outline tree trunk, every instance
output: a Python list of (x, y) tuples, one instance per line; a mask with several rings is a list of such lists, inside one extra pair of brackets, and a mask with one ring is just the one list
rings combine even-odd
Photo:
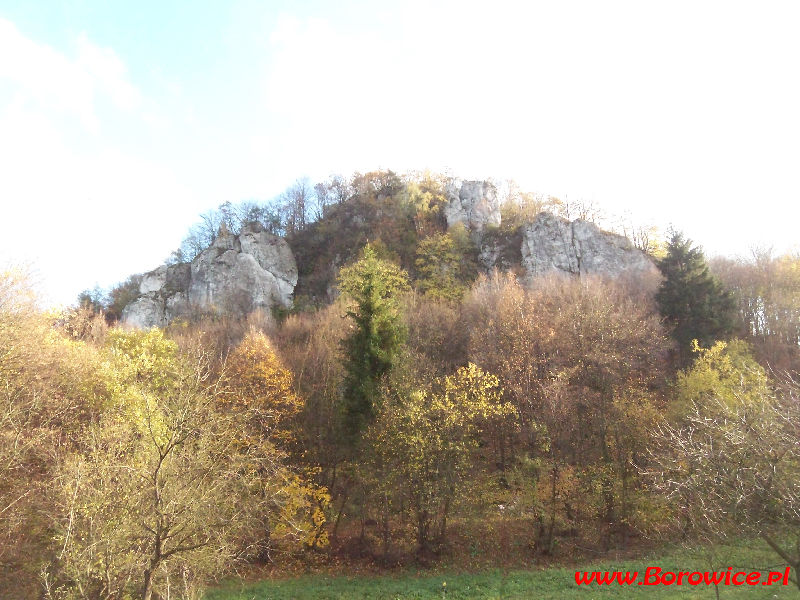
[(143, 600), (151, 600), (152, 596), (153, 588), (154, 568), (149, 568), (145, 570), (144, 577), (143, 594), (142, 596)]
[[(623, 519), (629, 516), (628, 497), (628, 474), (627, 463), (624, 463), (622, 470), (621, 512)], [(627, 549), (629, 540), (629, 528), (624, 523), (620, 523), (622, 530), (622, 544), (624, 549)]]
[(795, 578), (791, 579), (797, 586), (800, 590), (800, 538), (798, 538), (797, 547), (798, 545), (798, 551), (797, 555), (793, 557), (785, 550), (769, 535), (762, 532), (761, 537), (779, 556), (785, 560), (788, 565), (795, 571)]
[(382, 525), (383, 549), (383, 556), (384, 564), (388, 563), (389, 556), (390, 536), (390, 520), (388, 495), (384, 492), (383, 501), (383, 521)]
[(144, 573), (144, 579), (142, 596), (143, 600), (151, 600), (153, 592), (153, 584), (156, 571), (163, 559), (163, 542), (159, 531), (156, 535), (154, 540), (153, 555), (150, 560), (149, 564)]
[(349, 495), (346, 491), (343, 496), (342, 501), (333, 526), (331, 534), (331, 542), (335, 542), (337, 538), (337, 532), (341, 517), (343, 513), (344, 508), (349, 496)]
[(551, 476), (551, 502), (550, 517), (545, 542), (544, 553), (548, 555), (552, 553), (555, 519), (556, 514), (557, 492), (558, 466), (554, 463)]
[[(504, 474), (506, 469), (506, 449), (505, 442), (506, 440), (504, 427), (500, 426), (499, 428), (500, 444), (500, 468), (503, 473)], [(505, 483), (505, 474), (503, 476), (503, 480)]]
[(417, 510), (417, 543), (418, 547), (417, 550), (419, 556), (424, 556), (428, 540), (428, 520), (429, 516), (427, 511), (423, 509)]
[[(450, 504), (450, 496), (445, 499), (444, 505), (442, 509), (441, 516), (437, 538), (437, 543), (443, 544), (445, 539), (447, 524), (447, 520), (449, 512)], [(451, 490), (451, 493), (454, 493), (454, 490)]]

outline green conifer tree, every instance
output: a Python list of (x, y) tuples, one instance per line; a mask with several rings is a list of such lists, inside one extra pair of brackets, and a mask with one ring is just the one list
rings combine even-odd
[(369, 244), (364, 250), (362, 258), (352, 265), (342, 269), (339, 276), (339, 287), (343, 294), (353, 302), (346, 315), (354, 321), (354, 330), (343, 341), (345, 375), (343, 404), (344, 434), (354, 443), (365, 426), (374, 416), (373, 404), (379, 393), (380, 382), (393, 366), (406, 339), (406, 331), (400, 317), (398, 306), (398, 296), (409, 288), (407, 274), (393, 263), (378, 258), (374, 249)]
[(657, 264), (664, 278), (655, 297), (661, 314), (671, 329), (671, 333), (677, 343), (680, 366), (686, 366), (692, 361), (692, 340), (697, 340), (702, 347), (710, 347), (714, 342), (730, 335), (733, 329), (734, 301), (732, 296), (710, 272), (701, 249), (696, 247), (679, 232), (673, 232), (669, 241), (666, 255)]

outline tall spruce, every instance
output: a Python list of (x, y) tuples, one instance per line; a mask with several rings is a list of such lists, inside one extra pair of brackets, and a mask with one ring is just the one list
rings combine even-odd
[(392, 263), (379, 258), (372, 246), (366, 245), (362, 258), (352, 265), (341, 270), (339, 277), (339, 287), (343, 294), (353, 302), (346, 315), (354, 321), (354, 330), (343, 341), (345, 375), (343, 406), (343, 434), (352, 443), (357, 442), (364, 427), (374, 417), (374, 402), (378, 395), (381, 381), (394, 365), (406, 339), (406, 331), (399, 314), (398, 296), (409, 288), (406, 272)]
[(679, 232), (673, 232), (668, 244), (666, 256), (658, 262), (658, 267), (664, 278), (655, 297), (661, 314), (671, 329), (672, 336), (677, 343), (680, 366), (687, 366), (692, 360), (692, 340), (697, 340), (701, 346), (708, 347), (718, 340), (724, 339), (732, 333), (735, 307), (733, 297), (710, 272), (702, 251)]

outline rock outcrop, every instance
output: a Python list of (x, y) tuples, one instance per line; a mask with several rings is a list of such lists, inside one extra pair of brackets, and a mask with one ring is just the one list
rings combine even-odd
[(465, 181), (460, 183), (456, 179), (447, 186), (446, 191), (449, 202), (445, 209), (448, 227), (460, 222), (472, 231), (480, 231), (487, 225), (499, 226), (501, 222), (501, 217), (497, 191), (492, 183), (485, 181)]
[(655, 265), (645, 253), (637, 249), (626, 237), (601, 230), (595, 224), (579, 219), (572, 222), (549, 213), (544, 212), (537, 215), (533, 222), (523, 227), (522, 252), (522, 265), (529, 279), (552, 272), (559, 272), (577, 275), (597, 274), (607, 276), (651, 272), (655, 270)]
[(257, 309), (269, 309), (275, 306), (290, 307), (298, 273), (293, 253), (285, 240), (267, 232), (256, 222), (244, 226), (237, 236), (223, 228), (212, 245), (197, 256), (192, 262), (160, 267), (143, 275), (139, 290), (141, 295), (123, 310), (122, 322), (135, 327), (146, 328), (165, 325), (174, 319), (211, 311), (242, 315)]

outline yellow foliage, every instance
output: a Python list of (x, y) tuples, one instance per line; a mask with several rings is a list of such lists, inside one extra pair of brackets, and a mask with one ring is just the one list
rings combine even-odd
[[(295, 393), (292, 373), (284, 367), (268, 337), (258, 330), (251, 330), (229, 356), (225, 366), (224, 378), (226, 393), (219, 395), (219, 402), (228, 410), (248, 414), (251, 431), (242, 431), (237, 443), (243, 449), (267, 439), (286, 449), (298, 442), (296, 428), (292, 427), (294, 420), (303, 408), (303, 400)], [(308, 547), (325, 547), (328, 543), (325, 512), (331, 499), (326, 488), (314, 484), (309, 473), (303, 476), (287, 471), (278, 502), (274, 535), (278, 537), (287, 536), (298, 539)]]
[(326, 521), (325, 514), (332, 498), (325, 487), (316, 485), (307, 478), (292, 473), (286, 479), (282, 492), (276, 516), (276, 524), (273, 533), (276, 537), (287, 536), (298, 540), (307, 547), (314, 548), (326, 547), (329, 543), (328, 533), (325, 527)]
[(419, 547), (425, 546), (436, 520), (443, 529), (449, 509), (466, 480), (473, 452), (478, 446), (478, 435), (489, 422), (514, 418), (516, 411), (510, 403), (502, 402), (502, 394), (495, 376), (484, 372), (472, 363), (442, 380), (439, 391), (417, 390), (400, 392), (398, 397), (387, 400), (378, 419), (369, 429), (366, 438), (371, 447), (367, 462), (374, 470), (374, 487), (386, 495), (401, 492), (407, 499), (400, 503), (410, 509), (416, 521)]
[(297, 441), (289, 426), (303, 408), (303, 402), (294, 391), (293, 374), (283, 366), (267, 336), (258, 331), (251, 330), (229, 356), (225, 370), (225, 380), (229, 393), (220, 397), (232, 409), (246, 409), (256, 416), (258, 429), (275, 441), (290, 444)]
[(677, 398), (669, 413), (675, 419), (687, 414), (693, 403), (702, 408), (712, 409), (714, 403), (722, 402), (730, 406), (738, 399), (751, 397), (756, 398), (760, 397), (759, 393), (768, 388), (768, 380), (765, 370), (751, 357), (747, 344), (739, 339), (728, 342), (718, 342), (708, 349), (701, 348), (694, 339), (693, 350), (697, 356), (691, 369), (678, 373), (677, 384)]
[(173, 390), (178, 368), (177, 356), (178, 348), (176, 343), (166, 338), (160, 329), (154, 328), (146, 331), (115, 329), (108, 331), (106, 342), (109, 358), (122, 386), (135, 384), (142, 385), (157, 392)]

